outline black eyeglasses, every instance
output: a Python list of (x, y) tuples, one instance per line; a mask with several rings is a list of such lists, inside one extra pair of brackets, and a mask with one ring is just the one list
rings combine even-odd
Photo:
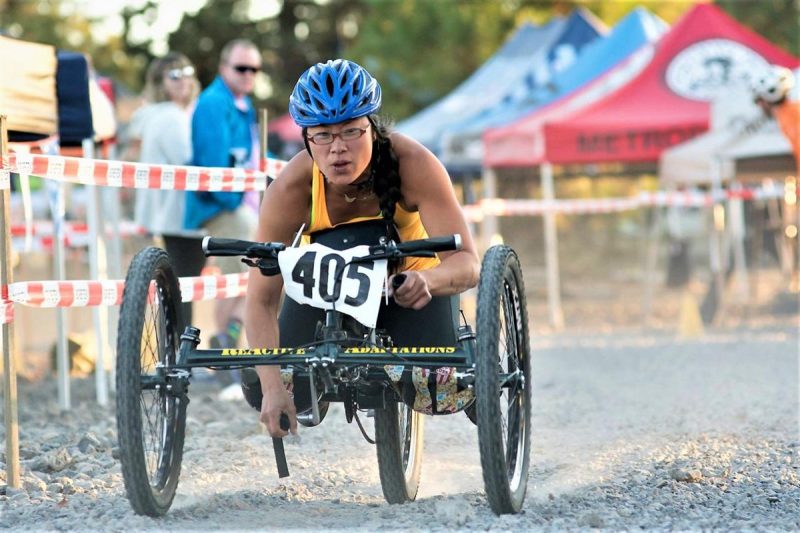
[(311, 142), (317, 145), (327, 145), (333, 143), (334, 139), (338, 136), (344, 141), (350, 141), (355, 140), (363, 136), (369, 128), (368, 126), (364, 128), (353, 127), (345, 129), (338, 133), (326, 132), (321, 132), (308, 136), (307, 139)]
[(193, 66), (184, 66), (186, 67), (177, 68), (169, 70), (167, 74), (168, 79), (173, 80), (177, 80), (181, 79), (185, 77), (189, 77), (194, 76), (195, 70)]
[(241, 74), (244, 74), (248, 72), (255, 74), (260, 71), (260, 67), (256, 67), (247, 65), (232, 65), (232, 69)]

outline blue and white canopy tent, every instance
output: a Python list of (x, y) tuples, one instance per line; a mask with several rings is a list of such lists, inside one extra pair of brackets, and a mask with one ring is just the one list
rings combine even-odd
[[(644, 8), (636, 8), (613, 27), (607, 35), (593, 41), (581, 49), (575, 61), (566, 68), (551, 68), (553, 74), (543, 83), (539, 83), (523, 94), (510, 94), (496, 105), (485, 109), (449, 126), (443, 135), (440, 157), (451, 172), (476, 172), (480, 170), (485, 149), (481, 137), (486, 129), (511, 123), (575, 92), (617, 66), (646, 44), (656, 42), (668, 29), (667, 24)], [(558, 49), (559, 43), (555, 43), (554, 49)]]
[[(548, 56), (554, 63), (567, 61), (585, 44), (596, 38), (601, 32), (602, 24), (586, 11), (580, 8), (566, 18), (556, 17), (542, 27), (526, 24), (519, 28), (503, 46), (474, 73), (451, 92), (415, 115), (398, 123), (397, 130), (416, 139), (436, 153), (440, 151), (441, 133), (451, 125), (462, 120), (464, 116), (470, 116), (496, 105), (510, 94), (527, 92), (526, 88), (543, 78), (543, 67)], [(557, 51), (553, 45), (561, 41), (564, 46)]]

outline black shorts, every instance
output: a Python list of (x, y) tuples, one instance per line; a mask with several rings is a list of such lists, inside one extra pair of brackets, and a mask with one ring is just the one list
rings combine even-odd
[[(458, 296), (444, 296), (433, 298), (426, 306), (419, 310), (400, 307), (390, 297), (388, 305), (382, 303), (378, 316), (377, 329), (386, 331), (395, 346), (455, 346), (458, 323)], [(301, 304), (285, 297), (279, 316), (280, 347), (295, 347), (315, 341), (316, 324), (325, 320), (324, 310)]]

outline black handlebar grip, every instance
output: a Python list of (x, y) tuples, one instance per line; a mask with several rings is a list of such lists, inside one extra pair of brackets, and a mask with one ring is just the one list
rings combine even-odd
[(247, 250), (256, 243), (250, 241), (224, 238), (218, 238), (207, 236), (203, 238), (202, 245), (203, 252), (207, 256), (243, 256)]
[(404, 282), (406, 279), (406, 274), (401, 273), (393, 276), (392, 279), (391, 284), (393, 289), (395, 290), (399, 288)]
[[(274, 451), (279, 478), (289, 477), (288, 465), (286, 459), (283, 441), (283, 438), (272, 438)], [(290, 424), (288, 416), (285, 414), (281, 414), (279, 422), (279, 425), (282, 430), (287, 431), (290, 429)]]
[(272, 437), (273, 446), (279, 478), (284, 478), (289, 476), (288, 465), (286, 460), (283, 442), (283, 438), (276, 438)]
[(419, 240), (415, 240), (399, 243), (396, 248), (403, 253), (411, 253), (423, 251), (427, 251), (436, 252), (458, 250), (462, 248), (462, 242), (460, 234), (455, 234), (447, 236), (436, 237)]

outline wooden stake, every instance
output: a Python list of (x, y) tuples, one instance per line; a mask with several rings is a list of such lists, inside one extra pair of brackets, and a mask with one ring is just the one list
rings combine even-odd
[(258, 119), (259, 123), (260, 147), (259, 161), (261, 166), (260, 171), (265, 173), (267, 169), (268, 131), (268, 113), (267, 109), (260, 109), (259, 112)]
[[(13, 337), (13, 322), (2, 325), (3, 378), (4, 390), (4, 418), (6, 438), (6, 482), (9, 487), (20, 488), (18, 414), (16, 370)], [(4, 296), (7, 296), (8, 287), (13, 281), (13, 266), (11, 260), (10, 219), (10, 189), (0, 187), (0, 246), (0, 286)], [(0, 115), (0, 157), (2, 161), (2, 167), (7, 167), (8, 159), (8, 143), (7, 120), (6, 115)]]

